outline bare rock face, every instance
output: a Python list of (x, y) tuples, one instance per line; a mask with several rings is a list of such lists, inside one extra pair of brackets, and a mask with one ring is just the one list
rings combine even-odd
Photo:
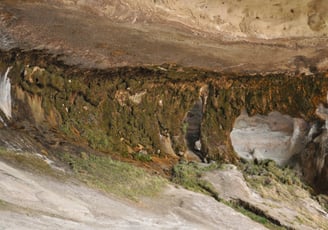
[(313, 142), (309, 143), (305, 149), (300, 156), (300, 163), (305, 180), (314, 187), (315, 190), (320, 193), (328, 193), (328, 183), (327, 185), (328, 177), (328, 133), (327, 129), (328, 119), (328, 110), (321, 103), (316, 110), (316, 114), (321, 120), (325, 121), (325, 125), (321, 129), (321, 134), (314, 138)]
[(212, 0), (207, 1), (197, 0), (185, 0), (181, 1), (171, 0), (159, 0), (155, 1), (147, 0), (103, 1), (97, 1), (93, 0), (85, 1), (77, 0), (79, 1), (63, 1), (72, 5), (96, 8), (100, 14), (109, 16), (119, 21), (125, 21), (134, 24), (146, 21), (169, 21), (182, 24), (191, 28), (204, 32), (208, 32), (218, 34), (224, 34), (225, 36), (263, 38), (269, 39), (276, 38), (299, 37), (320, 36), (325, 34), (328, 30), (327, 24), (328, 14), (327, 2), (324, 0), (307, 0), (297, 1), (284, 0), (265, 2), (258, 0), (241, 0), (243, 1), (227, 0), (218, 1)]
[(256, 160), (271, 159), (275, 161), (280, 165), (285, 165), (292, 156), (301, 152), (307, 143), (308, 124), (303, 119), (297, 118), (293, 118), (287, 115), (283, 115), (278, 112), (270, 112), (267, 116), (257, 115), (250, 117), (244, 111), (236, 120), (232, 131), (230, 135), (233, 148), (240, 157), (250, 160), (258, 159)]
[(143, 64), (148, 65), (168, 63), (177, 63), (184, 66), (193, 66), (210, 69), (223, 70), (262, 72), (287, 71), (299, 70), (306, 73), (310, 73), (309, 67), (324, 70), (328, 68), (327, 43), (327, 0), (277, 0), (264, 3), (260, 0), (244, 0), (240, 1), (232, 0), (217, 1), (185, 0), (180, 1), (172, 0), (158, 1), (144, 0), (48, 0), (24, 1), (2, 0), (0, 4), (0, 48), (7, 49), (18, 47), (25, 49), (45, 49), (52, 53), (63, 55), (65, 62), (72, 64), (81, 64), (88, 67), (106, 68), (116, 66), (138, 65)]
[(61, 182), (29, 173), (6, 164), (0, 161), (0, 183), (1, 187), (0, 198), (1, 202), (0, 215), (0, 228), (9, 229), (95, 229), (101, 230), (106, 229), (212, 229), (254, 229), (261, 230), (266, 228), (260, 224), (253, 221), (240, 213), (208, 196), (172, 186), (168, 186), (155, 198), (150, 199), (145, 198), (138, 204), (117, 198), (86, 187), (81, 184)]
[(328, 141), (328, 135), (326, 129), (322, 134), (315, 139), (315, 141), (310, 143), (302, 153), (300, 156), (300, 164), (303, 175), (306, 181), (313, 187), (316, 192), (326, 194), (328, 191), (328, 187), (327, 183), (328, 179), (328, 145), (327, 147)]
[(261, 115), (257, 115), (250, 117), (245, 111), (236, 119), (230, 136), (232, 145), (235, 151), (240, 157), (250, 161), (255, 160), (262, 160), (269, 159), (273, 160), (280, 165), (285, 165), (289, 163), (298, 165), (305, 181), (313, 187), (316, 192), (321, 193), (328, 193), (328, 188), (327, 184), (328, 178), (328, 154), (327, 109), (321, 103), (316, 110), (316, 115), (322, 120), (326, 122), (324, 125), (320, 126), (319, 122), (315, 123), (311, 126), (301, 118), (293, 118), (287, 115), (283, 115), (278, 112), (270, 112), (267, 116)]
[(304, 189), (299, 187), (294, 184), (281, 184), (277, 185), (275, 181), (271, 178), (267, 177), (265, 183), (254, 183), (257, 179), (256, 176), (249, 178), (255, 185), (251, 186), (249, 184), (245, 179), (242, 173), (233, 165), (224, 165), (223, 169), (209, 172), (207, 172), (203, 178), (210, 181), (220, 196), (222, 198), (226, 200), (235, 200), (249, 208), (257, 209), (259, 213), (272, 220), (277, 220), (278, 224), (285, 227), (287, 229), (326, 229), (328, 216), (326, 211), (322, 209), (322, 208), (316, 200), (312, 199), (310, 193)]

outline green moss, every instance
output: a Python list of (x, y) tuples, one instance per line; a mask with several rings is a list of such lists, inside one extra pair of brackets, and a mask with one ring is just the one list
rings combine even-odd
[(182, 126), (182, 131), (185, 136), (187, 134), (188, 124), (187, 122), (184, 122)]
[(304, 183), (300, 179), (295, 170), (288, 167), (280, 168), (275, 162), (271, 160), (266, 160), (256, 164), (249, 162), (240, 165), (241, 169), (243, 172), (246, 179), (253, 187), (264, 186), (270, 186), (274, 183), (271, 182), (277, 182), (283, 184), (290, 185), (294, 185), (302, 187), (305, 187)]
[(147, 154), (148, 153), (139, 152), (134, 154), (133, 153), (133, 158), (136, 160), (143, 162), (148, 162), (152, 161), (152, 159), (151, 155)]
[(7, 202), (0, 199), (0, 211), (2, 208), (2, 210), (8, 207), (8, 203)]
[(49, 77), (49, 85), (53, 88), (58, 91), (60, 91), (64, 90), (65, 86), (64, 79), (62, 77), (55, 74), (51, 74)]
[(50, 176), (54, 177), (58, 179), (64, 179), (65, 177), (63, 173), (57, 170), (53, 170), (44, 160), (37, 156), (31, 153), (19, 153), (4, 149), (5, 148), (0, 148), (0, 159), (6, 162), (22, 169), (28, 171), (42, 175)]
[(196, 163), (191, 162), (187, 163), (182, 163), (178, 164), (173, 167), (172, 176), (172, 182), (176, 183), (181, 185), (187, 189), (197, 192), (205, 193), (205, 194), (213, 196), (218, 199), (217, 193), (215, 191), (214, 187), (207, 181), (201, 178), (204, 172), (215, 169), (219, 166), (218, 165), (214, 163), (207, 166), (202, 166)]
[(181, 163), (173, 167), (173, 173), (172, 180), (173, 182), (181, 185), (185, 188), (196, 192), (200, 192), (211, 196), (217, 200), (231, 207), (242, 214), (261, 224), (270, 229), (286, 229), (274, 223), (274, 221), (269, 219), (263, 215), (256, 214), (256, 213), (245, 208), (237, 202), (231, 201), (226, 201), (220, 198), (219, 195), (211, 183), (201, 178), (204, 172), (217, 169), (221, 167), (220, 165), (214, 163), (207, 166), (200, 165), (195, 163)]
[(154, 196), (163, 188), (166, 182), (163, 178), (149, 175), (148, 173), (141, 169), (133, 166), (129, 164), (112, 160), (110, 157), (106, 156), (86, 155), (86, 153), (81, 154), (81, 156), (77, 156), (67, 153), (57, 155), (63, 161), (69, 164), (78, 179), (90, 186), (118, 196), (136, 200), (142, 196)]
[[(81, 69), (75, 66), (67, 66), (51, 57), (38, 51), (25, 52), (15, 51), (15, 60), (11, 60), (14, 51), (2, 52), (1, 59), (3, 63), (14, 64), (14, 69), (9, 73), (14, 85), (20, 86), (32, 96), (36, 94), (41, 96), (46, 118), (50, 111), (56, 111), (56, 117), (61, 122), (57, 122), (68, 138), (88, 142), (91, 147), (103, 151), (108, 152), (119, 150), (127, 151), (119, 141), (122, 137), (128, 145), (133, 147), (139, 144), (145, 146), (149, 154), (154, 154), (161, 146), (159, 135), (164, 130), (172, 139), (172, 146), (175, 152), (184, 152), (186, 148), (184, 137), (187, 128), (183, 121), (186, 114), (199, 98), (199, 90), (205, 83), (210, 88), (201, 128), (202, 152), (211, 159), (235, 163), (236, 157), (231, 148), (229, 141), (229, 135), (235, 119), (240, 113), (241, 109), (245, 108), (251, 114), (259, 113), (264, 114), (274, 110), (294, 116), (304, 115), (307, 119), (313, 117), (315, 109), (319, 101), (325, 98), (328, 81), (324, 75), (300, 77), (291, 77), (283, 74), (247, 76), (221, 76), (221, 74), (194, 68), (182, 68), (170, 65), (146, 67), (123, 67), (104, 70), (94, 69)], [(140, 104), (133, 102), (128, 98), (144, 91)], [(119, 103), (119, 90), (123, 92), (123, 105)], [(80, 121), (74, 124), (70, 121)], [(25, 70), (26, 76), (21, 75)], [(305, 83), (300, 85), (300, 80)], [(317, 97), (315, 103), (313, 97)]]
[(259, 223), (263, 225), (269, 229), (274, 230), (281, 230), (286, 229), (286, 228), (273, 223), (267, 218), (263, 216), (257, 214), (253, 212), (248, 210), (242, 206), (233, 201), (224, 201), (225, 204), (231, 207), (235, 210), (248, 217), (254, 221)]

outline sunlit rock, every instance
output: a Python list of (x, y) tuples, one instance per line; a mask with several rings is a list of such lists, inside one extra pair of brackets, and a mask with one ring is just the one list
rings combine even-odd
[(257, 115), (250, 117), (244, 111), (236, 120), (232, 131), (230, 135), (233, 148), (238, 155), (244, 159), (251, 160), (257, 159), (258, 160), (270, 159), (275, 161), (280, 165), (285, 165), (292, 156), (302, 151), (308, 141), (307, 135), (309, 128), (307, 123), (303, 119), (297, 118), (293, 118), (287, 115), (283, 115), (278, 112), (270, 112), (267, 116)]
[(129, 96), (129, 100), (133, 102), (135, 104), (140, 104), (142, 101), (142, 99), (146, 94), (148, 92), (144, 91), (143, 92), (137, 93), (133, 95), (131, 95)]
[[(155, 20), (159, 18), (182, 24), (201, 32), (219, 33), (223, 33), (227, 36), (264, 38), (266, 39), (284, 37), (316, 36), (325, 34), (327, 31), (327, 25), (325, 22), (328, 18), (326, 2), (321, 0), (305, 0), (301, 1), (289, 0), (282, 0), (263, 3), (261, 0), (249, 0), (237, 1), (233, 0), (217, 1), (192, 0), (186, 1), (167, 0), (163, 1), (131, 0), (97, 1), (93, 0), (87, 1), (74, 1), (74, 4), (86, 7), (91, 7), (96, 10), (101, 14), (109, 16), (120, 22), (124, 21), (130, 24), (137, 24), (151, 19)], [(72, 1), (62, 1), (68, 4), (73, 4)]]
[(11, 88), (10, 79), (8, 78), (8, 74), (11, 68), (8, 68), (4, 75), (0, 75), (0, 110), (3, 112), (7, 119), (11, 119), (12, 115), (11, 100)]

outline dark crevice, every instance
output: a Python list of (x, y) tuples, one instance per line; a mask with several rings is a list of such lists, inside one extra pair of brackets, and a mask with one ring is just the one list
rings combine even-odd
[(187, 144), (187, 148), (194, 153), (202, 160), (204, 160), (203, 154), (202, 154), (200, 146), (197, 146), (198, 143), (200, 143), (201, 131), (201, 125), (203, 117), (203, 103), (201, 99), (199, 99), (188, 112), (185, 118), (184, 122), (186, 125), (185, 136)]
[(241, 199), (233, 199), (235, 200), (231, 201), (230, 202), (233, 207), (241, 207), (246, 210), (260, 217), (263, 217), (274, 225), (279, 226), (277, 227), (282, 227), (288, 230), (292, 230), (295, 228), (291, 228), (293, 227), (283, 225), (280, 221), (269, 215), (264, 211), (253, 205), (248, 202)]

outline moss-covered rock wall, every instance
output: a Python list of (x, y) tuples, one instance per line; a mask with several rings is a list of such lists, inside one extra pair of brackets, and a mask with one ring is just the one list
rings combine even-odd
[(233, 126), (234, 121), (240, 114), (242, 109), (246, 109), (249, 115), (262, 114), (267, 114), (273, 111), (278, 111), (284, 114), (287, 114), (293, 117), (299, 117), (309, 121), (317, 120), (315, 113), (316, 108), (320, 102), (326, 102), (326, 93), (328, 89), (328, 75), (322, 73), (308, 76), (293, 74), (273, 74), (262, 76), (258, 75), (254, 76), (229, 76), (218, 79), (214, 78), (209, 80), (210, 90), (203, 121), (202, 130), (203, 152), (208, 154), (211, 159), (224, 159), (229, 162), (234, 159), (234, 154), (226, 154), (232, 151), (229, 136)]
[(325, 102), (328, 85), (328, 74), (321, 73), (308, 76), (293, 74), (272, 74), (263, 76), (259, 75), (252, 76), (248, 75), (224, 74), (202, 70), (169, 65), (145, 67), (126, 67), (103, 70), (91, 69), (83, 69), (76, 66), (68, 66), (61, 62), (58, 57), (51, 56), (41, 51), (28, 51), (13, 50), (0, 53), (0, 71), (4, 72), (8, 66), (14, 66), (8, 75), (11, 79), (14, 99), (12, 126), (32, 126), (41, 131), (50, 130), (60, 133), (68, 140), (86, 144), (99, 151), (131, 156), (137, 153), (164, 156), (173, 152), (178, 155), (186, 152), (187, 146), (185, 139), (187, 128), (185, 122), (186, 115), (201, 98), (203, 114), (200, 130), (201, 152), (203, 157), (233, 162), (237, 160), (230, 143), (229, 137), (234, 121), (243, 108), (250, 114), (266, 114), (274, 110), (310, 121), (316, 119), (314, 115), (315, 109), (319, 102)]

